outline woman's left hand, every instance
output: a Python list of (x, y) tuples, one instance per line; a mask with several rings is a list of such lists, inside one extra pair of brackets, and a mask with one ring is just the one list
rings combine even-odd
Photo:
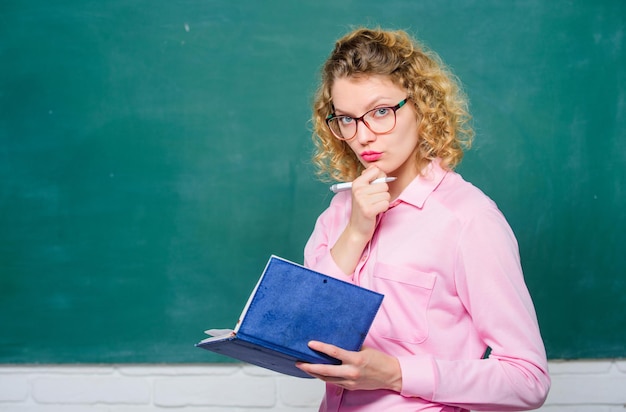
[(311, 340), (309, 347), (314, 350), (328, 355), (341, 361), (341, 365), (312, 364), (308, 363), (297, 363), (297, 367), (314, 377), (341, 387), (348, 390), (367, 390), (386, 389), (400, 392), (402, 385), (402, 377), (399, 363), (396, 358), (374, 349), (365, 347), (359, 352), (348, 351), (333, 345)]

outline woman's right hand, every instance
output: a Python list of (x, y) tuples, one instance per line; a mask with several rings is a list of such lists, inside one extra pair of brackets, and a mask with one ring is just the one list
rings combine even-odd
[(379, 214), (384, 212), (389, 208), (390, 200), (389, 188), (387, 183), (382, 183), (370, 184), (375, 179), (386, 177), (384, 173), (375, 166), (371, 166), (363, 171), (360, 177), (354, 180), (352, 187), (352, 210), (348, 227), (355, 235), (359, 235), (368, 242), (372, 236), (376, 226), (376, 219)]
[(375, 166), (371, 166), (363, 171), (361, 175), (352, 182), (352, 210), (348, 224), (331, 250), (333, 258), (339, 267), (348, 275), (353, 273), (365, 247), (372, 237), (376, 227), (377, 215), (384, 212), (389, 208), (390, 202), (389, 186), (385, 183), (371, 184), (372, 180), (386, 176), (383, 172)]

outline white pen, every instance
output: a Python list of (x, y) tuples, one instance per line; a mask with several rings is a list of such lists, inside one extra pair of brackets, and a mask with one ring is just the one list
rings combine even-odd
[[(343, 183), (340, 183), (334, 184), (330, 186), (330, 190), (336, 193), (347, 190), (350, 190), (352, 187), (352, 182), (347, 182)], [(396, 180), (398, 178), (394, 177), (386, 177), (384, 178), (379, 178), (372, 181), (371, 184), (380, 183), (388, 183)]]

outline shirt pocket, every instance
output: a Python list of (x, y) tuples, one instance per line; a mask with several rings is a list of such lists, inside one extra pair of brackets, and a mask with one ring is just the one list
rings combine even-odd
[(385, 338), (410, 343), (420, 343), (426, 340), (429, 332), (428, 315), (428, 309), (436, 279), (436, 275), (428, 273), (378, 262), (374, 266), (373, 289), (385, 295), (382, 304), (372, 328), (375, 333)]

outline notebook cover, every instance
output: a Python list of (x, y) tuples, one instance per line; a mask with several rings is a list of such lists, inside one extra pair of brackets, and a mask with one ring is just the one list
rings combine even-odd
[(309, 377), (294, 366), (297, 360), (314, 363), (339, 364), (338, 360), (312, 350), (306, 345), (312, 340), (326, 342), (348, 350), (356, 351), (360, 349), (383, 299), (383, 295), (314, 271), (276, 256), (272, 255), (252, 297), (236, 333), (224, 339), (201, 343), (197, 346), (253, 364), (293, 376)]

